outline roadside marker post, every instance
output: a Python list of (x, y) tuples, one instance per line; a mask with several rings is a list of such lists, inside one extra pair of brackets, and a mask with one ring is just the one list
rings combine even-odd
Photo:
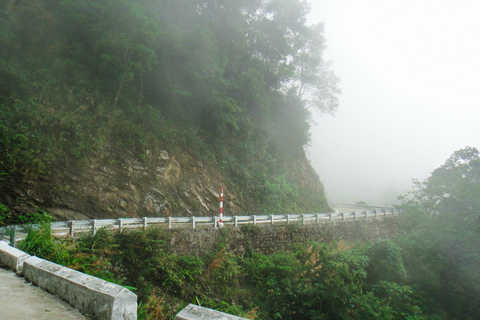
[(223, 218), (223, 206), (224, 188), (222, 187), (220, 188), (219, 203), (219, 220), (218, 227), (220, 228), (224, 227)]

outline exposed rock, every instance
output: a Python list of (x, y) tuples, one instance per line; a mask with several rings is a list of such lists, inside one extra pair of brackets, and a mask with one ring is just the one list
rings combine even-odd
[(161, 151), (160, 152), (160, 159), (163, 160), (169, 160), (169, 155), (167, 151), (163, 150)]
[[(50, 167), (48, 173), (39, 173), (27, 172), (20, 174), (3, 176), (0, 180), (0, 202), (11, 208), (13, 212), (22, 213), (34, 212), (40, 209), (53, 213), (59, 220), (154, 216), (209, 216), (218, 215), (219, 188), (224, 187), (224, 215), (250, 214), (258, 211), (254, 200), (244, 197), (248, 192), (236, 188), (215, 166), (184, 153), (172, 154), (160, 147), (156, 149), (152, 147), (144, 152), (146, 156), (140, 159), (123, 150), (104, 150), (101, 155), (93, 156), (81, 165), (65, 159), (59, 160)], [(299, 178), (311, 192), (312, 196), (319, 195), (323, 196), (323, 185), (305, 157), (300, 163), (296, 173)]]
[[(51, 169), (51, 173), (40, 176), (31, 174), (5, 177), (0, 183), (0, 202), (7, 205), (16, 212), (31, 212), (40, 209), (53, 213), (60, 220), (102, 218), (113, 218), (131, 216), (184, 216), (188, 215), (205, 216), (217, 215), (218, 209), (218, 188), (225, 186), (225, 198), (230, 201), (226, 214), (233, 215), (242, 213), (249, 205), (237, 197), (235, 188), (224, 185), (221, 173), (214, 167), (210, 167), (201, 161), (195, 160), (187, 155), (170, 155), (166, 150), (152, 150), (145, 153), (147, 157), (143, 160), (135, 159), (126, 152), (120, 160), (115, 152), (105, 152), (104, 157), (90, 157), (88, 165), (77, 166), (58, 161)], [(150, 156), (157, 153), (158, 157)], [(115, 154), (116, 158), (110, 158)]]
[(63, 220), (88, 220), (92, 218), (85, 215), (80, 212), (73, 210), (56, 208), (50, 211), (60, 219)]

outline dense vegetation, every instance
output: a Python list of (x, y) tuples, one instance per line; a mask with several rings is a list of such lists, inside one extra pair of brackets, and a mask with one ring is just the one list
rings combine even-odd
[(305, 158), (303, 148), (309, 141), (309, 116), (311, 108), (331, 113), (337, 108), (338, 81), (322, 58), (325, 42), (322, 33), (322, 25), (308, 25), (306, 20), (309, 9), (304, 0), (228, 0), (224, 1), (206, 0), (157, 1), (143, 0), (31, 0), (1, 1), (0, 5), (0, 171), (0, 177), (30, 174), (45, 174), (61, 160), (71, 166), (87, 164), (90, 156), (105, 151), (126, 150), (141, 161), (148, 147), (159, 145), (171, 152), (188, 152), (221, 168), (250, 199), (272, 210), (320, 210), (326, 206), (321, 194), (311, 197), (297, 177), (300, 170), (299, 159)]
[(109, 233), (101, 230), (94, 236), (88, 236), (74, 243), (54, 241), (46, 228), (36, 232), (30, 232), (29, 236), (21, 245), (21, 249), (76, 269), (119, 283), (126, 284), (138, 294), (140, 302), (139, 312), (140, 318), (155, 319), (170, 319), (189, 302), (254, 319), (396, 319), (400, 318), (423, 319), (418, 295), (406, 283), (406, 273), (399, 247), (389, 240), (366, 246), (352, 247), (341, 243), (331, 249), (325, 244), (313, 243), (309, 246), (294, 247), (284, 252), (268, 255), (256, 253), (252, 250), (241, 256), (228, 252), (221, 243), (216, 250), (201, 257), (191, 256), (178, 256), (168, 252), (168, 235), (160, 229), (152, 229), (146, 232)]
[[(310, 26), (305, 22), (309, 7), (301, 0), (165, 0), (159, 1), (135, 0), (0, 0), (0, 180), (25, 175), (46, 175), (60, 160), (79, 167), (88, 163), (89, 157), (107, 150), (127, 150), (141, 162), (148, 146), (158, 144), (172, 152), (189, 152), (214, 164), (229, 174), (238, 188), (270, 211), (297, 211), (318, 208), (320, 201), (305, 191), (309, 188), (296, 179), (304, 147), (309, 138), (309, 115), (311, 108), (333, 113), (337, 106), (337, 80), (321, 57), (325, 46), (321, 25)], [(267, 256), (250, 251), (241, 256), (228, 252), (220, 242), (218, 249), (201, 257), (175, 255), (168, 252), (168, 235), (160, 230), (111, 234), (103, 231), (76, 241), (56, 240), (50, 235), (48, 225), (37, 231), (32, 230), (21, 246), (26, 251), (115, 282), (130, 286), (140, 297), (139, 317), (151, 319), (169, 319), (180, 308), (190, 302), (257, 319), (480, 319), (480, 224), (480, 162), (478, 149), (466, 148), (456, 152), (424, 182), (417, 182), (412, 193), (404, 198), (404, 235), (396, 239), (368, 244), (313, 244), (303, 247), (295, 247)], [(0, 223), (42, 222), (51, 218), (42, 212), (14, 216), (6, 205), (0, 203)]]
[[(417, 183), (411, 195), (404, 199), (405, 215), (398, 217), (403, 235), (394, 239), (370, 243), (347, 244), (343, 242), (330, 245), (315, 243), (305, 246), (295, 246), (271, 255), (264, 255), (248, 249), (244, 255), (236, 255), (226, 249), (221, 240), (217, 248), (201, 257), (193, 256), (180, 256), (170, 253), (168, 234), (160, 229), (137, 232), (109, 233), (104, 230), (75, 242), (54, 240), (48, 233), (48, 228), (31, 232), (21, 246), (29, 252), (98, 276), (134, 287), (140, 299), (139, 316), (148, 319), (169, 319), (186, 304), (193, 303), (254, 319), (478, 319), (480, 315), (480, 233), (478, 195), (470, 192), (480, 184), (480, 159), (478, 149), (466, 148), (456, 152), (425, 181)], [(440, 203), (460, 200), (463, 206), (451, 206), (447, 211)], [(243, 228), (244, 233), (252, 232), (251, 228)]]

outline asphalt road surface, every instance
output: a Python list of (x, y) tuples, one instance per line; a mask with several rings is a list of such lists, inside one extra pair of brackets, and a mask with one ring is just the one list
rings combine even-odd
[(25, 281), (24, 278), (16, 276), (14, 272), (0, 268), (0, 320), (22, 320), (26, 319), (43, 320), (61, 319), (64, 320), (84, 320), (88, 319), (77, 310), (56, 296), (49, 293)]

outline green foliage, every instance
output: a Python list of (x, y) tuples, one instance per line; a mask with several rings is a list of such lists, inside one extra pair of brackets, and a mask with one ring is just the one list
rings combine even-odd
[(0, 203), (0, 227), (4, 225), (8, 221), (11, 216), (10, 209), (6, 206)]
[(400, 248), (396, 244), (389, 240), (383, 240), (370, 245), (366, 252), (366, 254), (370, 257), (371, 261), (369, 266), (367, 269), (369, 276), (367, 280), (369, 285), (375, 285), (379, 283), (379, 281), (387, 281), (401, 285), (406, 283), (407, 279), (406, 271), (403, 262)]
[[(388, 297), (377, 295), (366, 287), (367, 267), (371, 259), (357, 250), (339, 247), (333, 251), (325, 245), (313, 244), (307, 248), (300, 248), (296, 253), (288, 252), (268, 256), (258, 255), (246, 260), (246, 270), (250, 277), (252, 285), (257, 283), (256, 287), (259, 292), (255, 300), (260, 308), (262, 318), (269, 319), (297, 319), (301, 318), (314, 319), (395, 319), (395, 315), (402, 314), (422, 319), (420, 310), (416, 307), (408, 287), (403, 288), (406, 290), (404, 304), (393, 302)], [(400, 307), (408, 310), (403, 311)]]
[(408, 234), (397, 241), (402, 248), (403, 260), (406, 268), (408, 281), (422, 296), (424, 301), (423, 308), (443, 319), (457, 318), (470, 319), (475, 319), (479, 313), (478, 304), (478, 294), (480, 294), (480, 276), (477, 271), (477, 267), (480, 262), (479, 248), (478, 225), (451, 216), (447, 218), (428, 215), (421, 215), (415, 214), (415, 226), (407, 225)]
[(414, 189), (410, 194), (403, 198), (405, 201), (405, 205), (414, 206), (418, 206), (425, 212), (446, 215), (461, 215), (468, 219), (478, 219), (480, 212), (480, 154), (477, 148), (466, 147), (456, 151), (446, 160), (445, 164), (434, 170), (429, 178), (423, 181), (415, 181)]
[(65, 161), (80, 166), (87, 164), (93, 155), (121, 151), (145, 161), (145, 149), (159, 145), (173, 153), (189, 151), (219, 167), (239, 190), (245, 190), (245, 197), (253, 200), (260, 211), (273, 209), (278, 211), (311, 210), (319, 211), (326, 208), (325, 200), (318, 196), (307, 198), (312, 184), (298, 181), (299, 162), (304, 156), (303, 146), (309, 141), (309, 107), (314, 105), (324, 112), (333, 112), (338, 104), (337, 80), (321, 57), (326, 46), (322, 26), (309, 25), (306, 18), (309, 11), (307, 3), (299, 0), (275, 1), (229, 1), (224, 4), (213, 1), (153, 1), (113, 0), (82, 1), (36, 0), (28, 4), (23, 1), (10, 1), (0, 7), (0, 160), (5, 174), (48, 175), (56, 163)]
[(342, 242), (330, 249), (326, 244), (313, 243), (308, 246), (297, 246), (291, 250), (268, 255), (253, 253), (248, 256), (239, 256), (222, 248), (206, 254), (202, 257), (170, 254), (169, 234), (161, 229), (116, 233), (101, 229), (94, 235), (88, 235), (76, 241), (53, 239), (47, 227), (36, 231), (31, 230), (28, 238), (21, 243), (22, 248), (41, 257), (53, 259), (74, 268), (119, 284), (126, 284), (139, 295), (138, 319), (170, 319), (189, 302), (237, 315), (257, 319), (425, 319), (420, 302), (424, 302), (415, 289), (406, 284), (397, 284), (389, 273), (382, 273), (373, 285), (369, 284), (369, 268), (382, 253), (392, 247), (391, 243), (382, 242), (366, 249), (348, 247)]
[(17, 224), (23, 224), (21, 225), (30, 224), (49, 224), (54, 221), (54, 220), (53, 216), (49, 213), (42, 210), (39, 210), (39, 211), (31, 213), (17, 215)]
[(406, 235), (397, 241), (402, 250), (402, 255), (407, 274), (408, 282), (423, 298), (422, 308), (436, 319), (476, 319), (480, 313), (479, 305), (480, 287), (480, 275), (477, 270), (480, 263), (479, 240), (480, 230), (478, 220), (480, 211), (479, 200), (480, 182), (478, 178), (480, 165), (479, 153), (476, 148), (467, 147), (453, 153), (442, 166), (434, 170), (429, 178), (421, 182), (416, 181), (412, 192), (403, 198), (403, 208), (409, 213), (402, 225)]
[(107, 230), (107, 227), (103, 227), (95, 231), (95, 235), (91, 234), (86, 235), (78, 240), (78, 245), (81, 249), (83, 251), (94, 253), (100, 252), (109, 248), (115, 245), (115, 239), (112, 233)]
[(70, 256), (66, 248), (53, 237), (51, 233), (50, 223), (43, 223), (39, 229), (30, 228), (28, 231), (27, 237), (18, 244), (19, 249), (24, 251), (31, 255), (35, 255), (59, 264), (70, 264)]
[(389, 282), (382, 279), (379, 283), (374, 286), (374, 294), (382, 300), (387, 302), (392, 309), (389, 313), (393, 319), (413, 319), (417, 320), (428, 319), (423, 314), (421, 307), (421, 299), (419, 296), (411, 287), (393, 282)]
[(266, 194), (262, 198), (266, 199), (264, 204), (265, 206), (264, 210), (271, 212), (297, 212), (295, 205), (295, 199), (297, 199), (299, 195), (299, 192), (297, 187), (290, 184), (285, 175), (282, 175), (274, 178), (273, 183), (266, 179), (263, 190)]
[(26, 213), (22, 214), (17, 214), (11, 211), (9, 207), (0, 203), (0, 226), (7, 225), (18, 225), (39, 224), (50, 223), (54, 220), (53, 216), (49, 213), (42, 210), (39, 210), (35, 212)]
[[(407, 214), (397, 218), (400, 222), (401, 237), (352, 247), (340, 242), (330, 247), (325, 244), (312, 243), (308, 246), (298, 246), (269, 255), (258, 254), (251, 247), (243, 257), (225, 249), (227, 228), (219, 234), (220, 244), (213, 252), (206, 252), (202, 257), (173, 254), (171, 234), (163, 229), (115, 233), (102, 229), (77, 241), (57, 240), (51, 236), (48, 224), (39, 229), (31, 229), (20, 247), (28, 252), (120, 284), (137, 291), (139, 298), (139, 319), (169, 319), (188, 303), (195, 303), (238, 315), (262, 319), (477, 319), (480, 312), (480, 274), (477, 269), (480, 264), (480, 229), (476, 215), (475, 198), (469, 191), (476, 188), (477, 151), (469, 148), (461, 152), (457, 152), (416, 191), (412, 200), (406, 201)], [(290, 184), (287, 176), (277, 175), (275, 179), (268, 180), (267, 190), (294, 197), (301, 189)], [(258, 231), (259, 226), (250, 226), (243, 229), (246, 241)], [(287, 198), (271, 197), (270, 205), (281, 205)], [(263, 176), (259, 174), (244, 180), (253, 185)], [(468, 202), (468, 206), (448, 207), (459, 199)], [(9, 216), (8, 206), (0, 205), (1, 216)], [(44, 219), (43, 214), (31, 215), (28, 219)], [(465, 183), (465, 191), (458, 182), (461, 177)], [(269, 195), (258, 194), (260, 198), (268, 199)]]

